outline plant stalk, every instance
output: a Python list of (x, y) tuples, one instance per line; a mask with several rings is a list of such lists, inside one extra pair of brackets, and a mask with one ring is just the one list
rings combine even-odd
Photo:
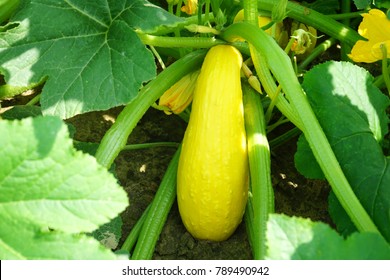
[(142, 229), (143, 225), (150, 210), (151, 204), (149, 204), (147, 208), (146, 208), (141, 216), (133, 227), (131, 231), (127, 237), (120, 250), (124, 250), (130, 253), (134, 247), (136, 243)]
[(19, 5), (20, 1), (21, 0), (0, 0), (0, 24), (2, 23), (10, 17), (15, 11)]
[(143, 33), (137, 33), (138, 36), (144, 44), (149, 45), (156, 47), (177, 48), (210, 48), (213, 46), (220, 44), (226, 44), (226, 42), (214, 38), (200, 37), (174, 37), (158, 36), (150, 35)]
[[(247, 135), (248, 154), (249, 160), (251, 189), (252, 197), (248, 198), (253, 202), (248, 204), (247, 211), (249, 211), (248, 216), (249, 227), (254, 228), (248, 232), (255, 232), (249, 236), (253, 238), (251, 242), (253, 254), (255, 260), (261, 260), (265, 259), (267, 246), (266, 245), (266, 232), (269, 213), (274, 213), (274, 199), (271, 176), (271, 165), (269, 145), (266, 134), (266, 123), (260, 98), (247, 83), (242, 83), (243, 93), (245, 127)], [(258, 26), (258, 21), (257, 2), (250, 0), (244, 0), (244, 17), (246, 22), (256, 27)], [(251, 43), (249, 47), (252, 55), (256, 51)]]
[(260, 97), (247, 83), (242, 83), (243, 88), (244, 100), (245, 127), (247, 134), (247, 140), (249, 161), (252, 197), (250, 198), (252, 207), (249, 211), (253, 211), (253, 228), (255, 233), (252, 239), (252, 248), (254, 259), (258, 260), (265, 259), (266, 251), (266, 227), (269, 214), (274, 212), (274, 199), (271, 176), (271, 165), (269, 145), (266, 134), (266, 123)]

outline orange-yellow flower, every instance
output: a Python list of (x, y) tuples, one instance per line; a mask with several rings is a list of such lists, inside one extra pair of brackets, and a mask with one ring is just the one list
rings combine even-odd
[(363, 14), (363, 20), (359, 26), (358, 30), (359, 34), (369, 40), (367, 41), (360, 40), (355, 43), (349, 56), (353, 61), (358, 62), (362, 62), (371, 63), (383, 59), (383, 53), (380, 45), (386, 46), (387, 52), (387, 56), (390, 57), (390, 21), (387, 17), (385, 13), (380, 10), (376, 9), (371, 9), (367, 15), (367, 13)]
[(181, 11), (182, 11), (188, 14), (188, 15), (192, 15), (196, 13), (197, 12), (198, 4), (198, 0), (184, 0), (185, 4), (182, 8), (181, 6)]
[(160, 97), (159, 101), (159, 105), (168, 108), (164, 112), (169, 115), (173, 113), (178, 114), (182, 112), (192, 101), (196, 82), (200, 71), (196, 71), (186, 75), (182, 78), (170, 88)]

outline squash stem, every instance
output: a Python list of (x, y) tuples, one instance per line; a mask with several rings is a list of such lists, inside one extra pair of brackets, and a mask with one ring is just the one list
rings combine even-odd
[(238, 36), (242, 37), (255, 47), (256, 51), (262, 54), (269, 68), (272, 72), (286, 94), (289, 101), (302, 125), (301, 127), (317, 161), (322, 169), (334, 192), (339, 201), (359, 231), (380, 233), (372, 220), (363, 207), (353, 191), (340, 166), (334, 153), (308, 101), (298, 80), (288, 57), (272, 38), (259, 28), (250, 24), (244, 22), (234, 24), (229, 26), (222, 35), (227, 41)]
[(226, 44), (226, 42), (214, 38), (200, 37), (176, 37), (156, 36), (143, 33), (137, 33), (138, 36), (144, 44), (149, 45), (156, 47), (177, 48), (187, 48), (185, 47), (194, 48), (210, 48), (213, 46), (221, 44)]
[(263, 110), (260, 98), (251, 87), (247, 83), (243, 82), (244, 112), (245, 125), (247, 136), (249, 164), (252, 198), (249, 198), (252, 206), (247, 208), (248, 214), (248, 223), (253, 225), (253, 229), (248, 232), (254, 232), (251, 241), (254, 259), (259, 260), (264, 259), (266, 254), (266, 227), (269, 214), (274, 212), (274, 197), (271, 178), (271, 165), (269, 144), (266, 135), (266, 124)]
[(123, 147), (122, 151), (126, 151), (135, 150), (152, 148), (159, 147), (169, 147), (176, 148), (181, 144), (174, 142), (156, 142), (152, 143), (148, 143), (136, 144), (127, 145)]
[[(248, 197), (250, 202), (247, 209), (248, 213), (246, 219), (248, 223), (254, 260), (261, 260), (265, 259), (266, 253), (266, 229), (269, 213), (274, 213), (274, 198), (271, 177), (271, 167), (269, 144), (266, 135), (266, 122), (263, 109), (260, 98), (247, 83), (243, 82), (242, 85), (243, 90), (244, 112), (245, 127), (247, 135), (248, 154), (249, 160), (251, 189), (252, 197)], [(256, 27), (258, 26), (258, 17), (257, 4), (256, 0), (244, 0), (244, 17), (246, 22)], [(249, 46), (251, 54), (256, 51), (251, 44)]]
[(283, 94), (278, 94), (279, 91), (274, 79), (267, 65), (266, 58), (265, 56), (257, 51), (253, 51), (251, 55), (253, 60), (255, 69), (260, 81), (266, 92), (271, 99), (277, 107), (293, 124), (299, 128), (302, 128), (302, 123), (294, 109), (288, 101)]
[(388, 61), (387, 53), (387, 49), (385, 44), (381, 44), (381, 46), (380, 47), (383, 55), (382, 62), (382, 73), (385, 84), (387, 88), (388, 93), (390, 96), (390, 77), (388, 69), (388, 65), (387, 61)]
[(100, 164), (108, 169), (111, 165), (119, 153), (126, 144), (128, 137), (138, 122), (152, 104), (171, 86), (186, 74), (200, 67), (207, 51), (203, 50), (199, 50), (191, 53), (180, 59), (165, 69), (153, 80), (139, 91), (136, 97), (124, 108), (111, 128), (107, 131), (102, 140), (95, 155), (96, 159)]
[(336, 39), (334, 38), (329, 38), (314, 48), (306, 58), (300, 63), (298, 67), (298, 71), (301, 72), (305, 69), (306, 69), (309, 64), (316, 58), (321, 54), (323, 53), (333, 45), (336, 43)]
[(122, 246), (121, 245), (121, 250), (124, 250), (130, 253), (133, 249), (136, 243), (143, 226), (144, 223), (148, 215), (151, 205), (150, 203), (147, 208), (146, 208), (141, 216), (133, 227)]

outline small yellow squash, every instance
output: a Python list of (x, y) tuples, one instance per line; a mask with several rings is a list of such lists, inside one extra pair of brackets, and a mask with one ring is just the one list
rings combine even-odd
[(184, 137), (178, 170), (177, 193), (178, 205), (182, 220), (186, 228), (195, 238), (219, 241), (227, 239), (234, 231), (242, 219), (247, 199), (249, 174), (248, 167), (246, 142), (240, 73), (242, 62), (242, 57), (239, 51), (232, 46), (224, 45), (219, 45), (210, 49), (207, 54), (197, 81), (193, 99), (192, 110), (188, 126)]

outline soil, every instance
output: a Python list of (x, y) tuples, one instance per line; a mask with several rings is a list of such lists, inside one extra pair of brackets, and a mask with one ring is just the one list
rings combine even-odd
[[(275, 194), (275, 204), (276, 212), (309, 218), (316, 221), (321, 221), (331, 224), (327, 209), (327, 199), (330, 188), (326, 182), (317, 180), (307, 180), (296, 171), (293, 158), (296, 148), (296, 138), (272, 151), (272, 177)], [(161, 147), (121, 152), (115, 161), (117, 178), (129, 195), (130, 205), (122, 214), (123, 226), (122, 240), (126, 237), (149, 203), (151, 202), (176, 148), (165, 148)], [(252, 259), (251, 250), (246, 233), (245, 225), (243, 221), (233, 235), (227, 240), (223, 242), (215, 242), (196, 240), (187, 232), (181, 221), (176, 202), (172, 208), (161, 234), (154, 254), (153, 259), (187, 259), (191, 260), (214, 259)], [(158, 142), (162, 141), (181, 142), (187, 124), (175, 115), (168, 116), (161, 112), (151, 108), (144, 116), (133, 131), (128, 140), (128, 144)], [(90, 142), (99, 142), (106, 131), (112, 124), (121, 108), (115, 108), (108, 111), (87, 113), (67, 120), (76, 127), (75, 140)]]

